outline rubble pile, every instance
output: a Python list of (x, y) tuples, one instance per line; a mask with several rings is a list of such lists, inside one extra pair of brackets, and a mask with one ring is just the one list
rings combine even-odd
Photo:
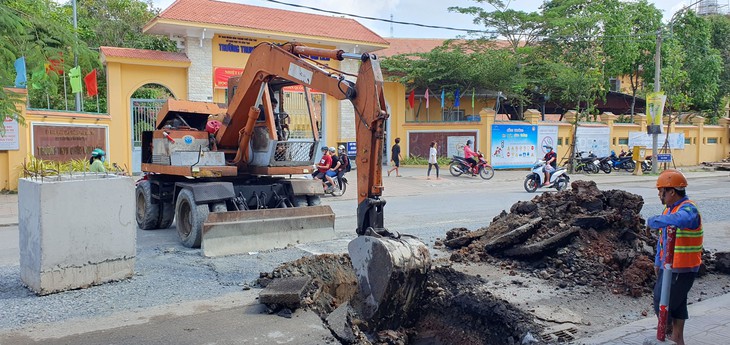
[(489, 262), (511, 270), (519, 269), (528, 271), (540, 278), (553, 281), (562, 288), (580, 285), (608, 287), (611, 291), (637, 297), (651, 290), (653, 266), (654, 240), (650, 235), (640, 214), (644, 202), (641, 196), (619, 190), (600, 191), (594, 181), (576, 181), (571, 184), (572, 189), (556, 193), (545, 193), (529, 201), (515, 203), (508, 213), (504, 211), (494, 219), (489, 226), (472, 231), (462, 228), (451, 229), (442, 244), (453, 250), (451, 260), (457, 262)]
[(318, 313), (324, 324), (342, 344), (381, 344), (396, 345), (432, 343), (437, 344), (519, 344), (528, 339), (530, 344), (540, 344), (533, 336), (539, 334), (542, 328), (533, 321), (533, 317), (506, 302), (495, 297), (485, 289), (486, 282), (482, 278), (466, 275), (448, 267), (434, 267), (429, 273), (424, 294), (412, 319), (407, 321), (404, 327), (396, 330), (381, 330), (375, 334), (366, 334), (361, 328), (363, 321), (359, 320), (351, 304), (357, 304), (356, 279), (348, 255), (328, 255), (303, 258), (283, 264), (270, 273), (261, 273), (258, 283), (264, 287), (276, 278), (307, 276), (311, 277), (311, 284), (298, 306)]

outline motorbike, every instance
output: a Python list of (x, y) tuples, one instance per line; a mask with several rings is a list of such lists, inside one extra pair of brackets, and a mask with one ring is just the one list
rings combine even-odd
[(337, 176), (333, 176), (332, 179), (336, 186), (332, 186), (328, 181), (325, 182), (326, 186), (324, 193), (329, 194), (333, 196), (343, 196), (347, 188), (347, 184), (348, 182), (344, 175), (340, 178)]
[(612, 172), (613, 168), (613, 164), (611, 158), (611, 156), (605, 156), (607, 157), (598, 158), (599, 162), (598, 165), (599, 169), (605, 173), (605, 174), (609, 174)]
[(641, 166), (642, 172), (647, 172), (651, 170), (652, 170), (652, 155), (647, 155), (649, 156), (646, 156), (644, 161), (642, 163), (641, 161)]
[(470, 174), (473, 176), (479, 175), (482, 179), (489, 180), (494, 176), (494, 171), (493, 166), (489, 165), (481, 152), (477, 152), (478, 154), (477, 164), (472, 168), (467, 160), (463, 157), (457, 156), (452, 156), (452, 159), (450, 163), (449, 170), (452, 175), (456, 177), (460, 176), (463, 174)]
[(544, 160), (538, 160), (533, 166), (529, 175), (527, 175), (524, 181), (524, 187), (526, 191), (532, 193), (541, 188), (554, 188), (560, 191), (566, 189), (569, 183), (570, 179), (565, 168), (558, 168), (550, 174), (550, 180), (548, 185), (543, 186), (544, 174), (543, 168), (546, 163)]
[(574, 159), (575, 163), (574, 171), (577, 172), (583, 171), (587, 173), (598, 173), (599, 171), (600, 161), (596, 155), (589, 151), (587, 155), (584, 151), (576, 152)]
[(612, 166), (614, 170), (624, 170), (628, 172), (632, 172), (636, 167), (635, 163), (630, 155), (626, 152), (622, 150), (621, 154), (618, 157), (615, 152), (616, 151), (611, 151)]

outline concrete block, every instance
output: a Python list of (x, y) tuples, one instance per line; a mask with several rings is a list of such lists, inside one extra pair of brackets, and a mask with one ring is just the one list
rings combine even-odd
[(259, 297), (260, 302), (267, 305), (276, 305), (294, 309), (298, 308), (306, 288), (310, 283), (312, 278), (308, 276), (299, 276), (297, 277), (289, 277), (277, 278), (270, 283), (260, 292)]
[(136, 231), (134, 193), (134, 182), (132, 178), (105, 174), (78, 174), (40, 179), (20, 179), (18, 201), (20, 268), (21, 279), (31, 290), (40, 295), (91, 286), (132, 277), (136, 254)]
[(326, 319), (326, 322), (329, 328), (337, 338), (346, 344), (354, 343), (356, 339), (352, 329), (352, 317), (353, 311), (348, 302), (345, 302), (328, 315)]

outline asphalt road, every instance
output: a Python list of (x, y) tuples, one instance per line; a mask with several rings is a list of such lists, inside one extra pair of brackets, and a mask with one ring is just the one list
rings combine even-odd
[[(0, 344), (267, 344), (320, 344), (333, 342), (330, 332), (323, 328), (317, 316), (309, 312), (297, 311), (291, 319), (266, 314), (262, 306), (256, 302), (257, 289), (230, 293), (230, 289), (202, 300), (162, 301), (159, 305), (115, 312), (101, 317), (88, 316), (44, 324), (27, 325), (20, 329), (0, 330)], [(497, 171), (494, 180), (484, 181), (479, 178), (442, 176), (440, 180), (426, 180), (424, 168), (406, 168), (401, 171), (404, 177), (384, 177), (386, 205), (386, 224), (390, 229), (420, 237), (430, 246), (450, 229), (456, 227), (465, 227), (473, 230), (489, 224), (492, 218), (519, 200), (528, 200), (535, 196), (521, 189), (525, 171)], [(730, 251), (730, 223), (726, 208), (730, 203), (730, 177), (725, 173), (688, 173), (690, 180), (689, 196), (698, 203), (704, 219), (706, 248), (713, 250)], [(323, 203), (331, 205), (337, 216), (336, 221), (337, 240), (308, 244), (297, 245), (295, 251), (314, 254), (346, 252), (347, 241), (355, 236), (356, 186), (352, 185), (344, 197), (323, 197)], [(639, 177), (625, 174), (573, 176), (573, 180), (587, 178), (595, 180), (601, 189), (621, 189), (644, 196), (645, 202), (642, 214), (646, 217), (661, 212), (653, 176)], [(138, 249), (179, 248), (174, 229), (155, 231), (138, 231)], [(0, 227), (0, 267), (17, 265), (17, 226)], [(270, 252), (272, 260), (291, 261), (292, 249)], [(205, 259), (205, 265), (216, 266), (220, 262), (237, 258)], [(258, 272), (249, 272), (244, 277), (256, 276)], [(106, 303), (115, 304), (113, 294)], [(138, 256), (138, 266), (146, 258)], [(106, 289), (106, 284), (94, 289)], [(432, 250), (432, 254), (439, 255), (438, 251)]]

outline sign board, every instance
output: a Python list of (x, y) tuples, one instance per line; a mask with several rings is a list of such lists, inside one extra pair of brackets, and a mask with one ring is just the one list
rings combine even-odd
[(467, 140), (472, 140), (472, 149), (476, 151), (476, 143), (475, 136), (447, 136), (447, 149), (448, 157), (455, 156), (459, 156), (464, 157), (464, 152), (463, 150)]
[(641, 146), (634, 146), (633, 148), (632, 159), (635, 161), (639, 162), (643, 162), (645, 159), (646, 155), (645, 151), (645, 147)]
[(242, 75), (244, 69), (240, 68), (216, 67), (214, 70), (214, 88), (219, 89), (227, 89), (228, 85), (228, 81), (230, 77), (238, 76)]
[(498, 168), (514, 168), (531, 167), (538, 158), (537, 156), (538, 126), (534, 125), (516, 125), (492, 124), (491, 160), (493, 167)]
[(355, 156), (357, 152), (356, 143), (357, 142), (347, 142), (346, 147), (347, 155), (350, 156)]
[(0, 135), (0, 150), (19, 150), (19, 127), (18, 122), (8, 117), (5, 117), (4, 123), (5, 133), (2, 135)]
[[(647, 124), (650, 125), (661, 126), (662, 122), (663, 112), (665, 104), (667, 97), (663, 92), (654, 92), (647, 94), (646, 100), (647, 112)], [(661, 127), (658, 128), (661, 130)]]
[[(628, 145), (629, 147), (638, 146), (652, 147), (652, 135), (642, 132), (629, 132), (629, 138)], [(669, 148), (674, 149), (685, 149), (685, 138), (684, 133), (669, 133), (668, 144)], [(658, 147), (663, 147), (664, 143), (665, 136), (661, 136), (658, 143)]]
[(591, 152), (599, 157), (605, 157), (610, 155), (610, 149), (609, 145), (610, 141), (610, 131), (608, 127), (598, 127), (578, 126), (576, 133), (576, 152)]
[(554, 151), (557, 152), (557, 144), (558, 130), (558, 126), (538, 126), (538, 135), (537, 156), (543, 156), (549, 151), (543, 147), (545, 146), (549, 146), (553, 147)]
[(67, 161), (77, 159), (88, 159), (92, 150), (98, 148), (108, 152), (107, 137), (108, 126), (81, 125), (38, 123), (32, 123), (32, 139), (33, 155), (37, 158), (45, 160), (60, 161)]
[(660, 163), (667, 163), (672, 161), (672, 157), (671, 154), (657, 154), (657, 162)]

